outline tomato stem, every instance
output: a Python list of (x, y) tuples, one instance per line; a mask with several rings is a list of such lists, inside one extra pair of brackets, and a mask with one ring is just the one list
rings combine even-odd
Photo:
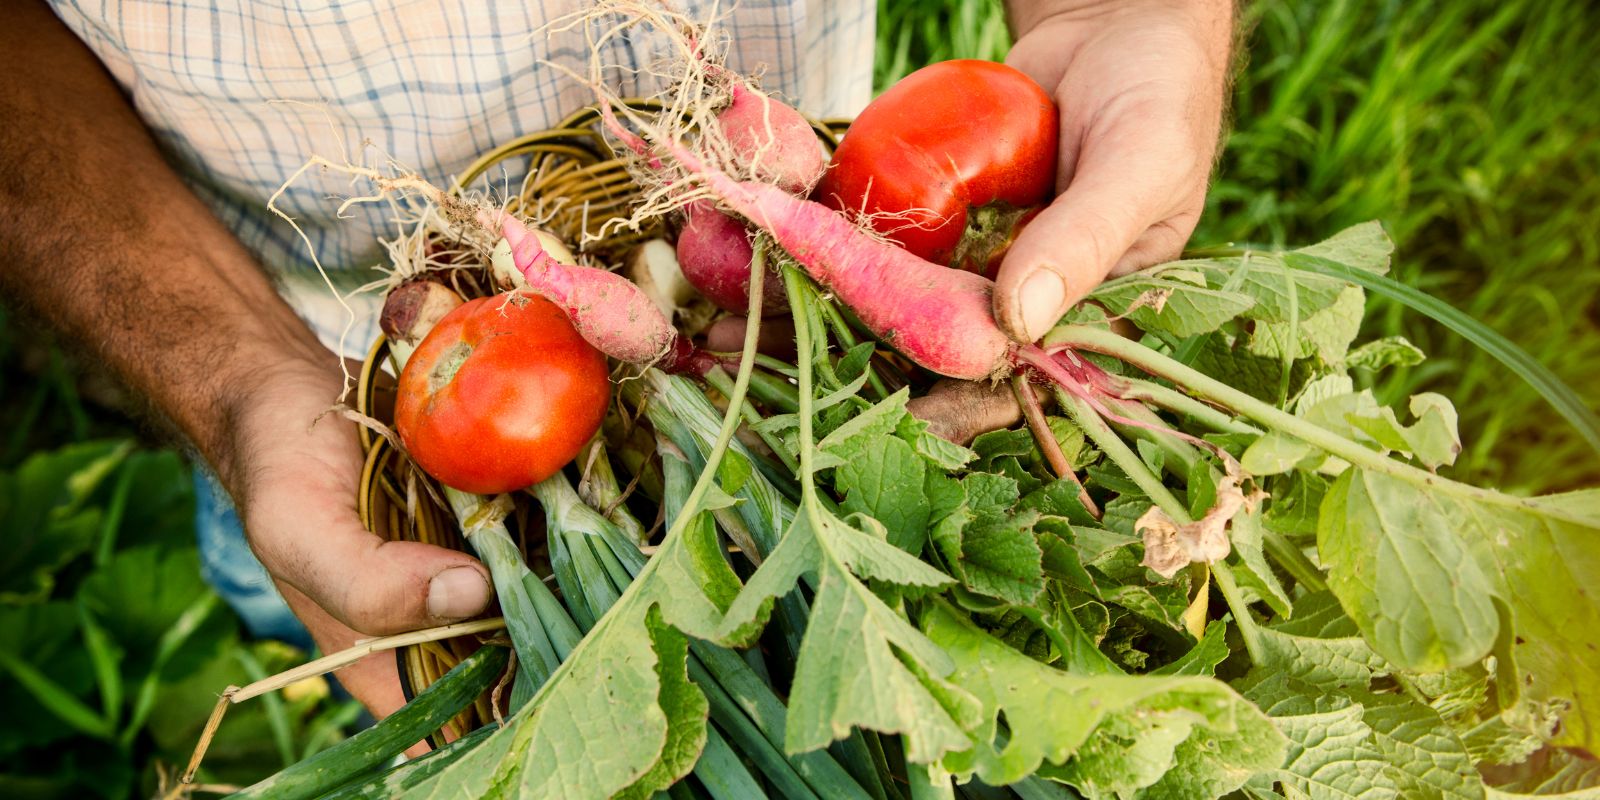
[(1039, 211), (1039, 207), (1017, 207), (1000, 201), (969, 208), (967, 226), (954, 250), (949, 263), (951, 267), (979, 274), (994, 280), (1000, 264), (1019, 232)]

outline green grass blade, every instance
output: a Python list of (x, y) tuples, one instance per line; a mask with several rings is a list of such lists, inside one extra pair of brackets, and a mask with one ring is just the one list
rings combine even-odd
[(331, 706), (318, 714), (308, 725), (305, 733), (302, 737), (301, 760), (306, 759), (346, 738), (346, 730), (355, 723), (363, 709), (358, 702), (351, 700)]
[(102, 703), (102, 715), (107, 724), (113, 728), (119, 724), (123, 701), (123, 684), (119, 667), (121, 651), (97, 621), (81, 598), (76, 604), (85, 650), (89, 654), (96, 677)]
[[(121, 740), (125, 746), (132, 743), (152, 710), (161, 681), (162, 671), (167, 663), (189, 639), (220, 603), (219, 595), (208, 591), (190, 604), (173, 622), (158, 640), (156, 653), (149, 670), (138, 689), (129, 719), (121, 732)], [(285, 764), (292, 763), (293, 755), (292, 748), (285, 750)], [(241, 658), (248, 656), (248, 651), (242, 649), (237, 652)], [(265, 702), (270, 704), (280, 701), (274, 697)], [(250, 678), (257, 681), (264, 674)]]
[(121, 470), (101, 526), (101, 530), (94, 556), (94, 563), (97, 568), (109, 564), (115, 551), (116, 540), (122, 519), (126, 512), (127, 504), (136, 472), (134, 468), (130, 466)]
[[(738, 744), (738, 749), (770, 781), (782, 797), (818, 798), (784, 754), (764, 738), (748, 718), (744, 716), (723, 689), (696, 659), (691, 658), (688, 663), (688, 670), (692, 680), (702, 689), (712, 710), (712, 718), (727, 737), (724, 742)], [(822, 797), (844, 797), (849, 795), (835, 794)], [(696, 774), (701, 776), (701, 770), (697, 767)]]
[(1293, 268), (1347, 280), (1423, 314), (1465, 338), (1499, 361), (1531, 386), (1575, 428), (1580, 435), (1596, 452), (1600, 454), (1600, 418), (1576, 393), (1551, 371), (1522, 349), (1493, 330), (1455, 308), (1412, 287), (1377, 274), (1357, 269), (1320, 257), (1291, 252), (1284, 254), (1285, 261)]
[(113, 729), (109, 722), (96, 713), (75, 696), (47, 677), (35, 667), (6, 651), (0, 649), (0, 672), (7, 672), (41, 704), (59, 718), (84, 734), (101, 739), (112, 738)]
[[(273, 692), (262, 695), (262, 702), (279, 756), (285, 769), (297, 763), (292, 730), (285, 702), (279, 693)], [(241, 648), (234, 653), (236, 659), (246, 671), (247, 677), (253, 682), (265, 679), (268, 675), (265, 668), (248, 649)], [(142, 686), (141, 701), (147, 696), (153, 699), (155, 682), (159, 669), (152, 669), (151, 678)]]

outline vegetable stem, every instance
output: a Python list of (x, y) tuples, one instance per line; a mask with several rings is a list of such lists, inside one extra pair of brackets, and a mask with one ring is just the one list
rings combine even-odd
[(1100, 512), (1064, 454), (1050, 427), (1035, 393), (1025, 373), (1018, 373), (1012, 377), (1013, 388), (1028, 424), (1040, 449), (1045, 456), (1057, 478), (1070, 481), (1077, 486), (1079, 501), (1090, 514), (1099, 519)]
[(741, 751), (756, 764), (761, 773), (780, 790), (781, 796), (799, 798), (817, 798), (815, 794), (796, 770), (794, 765), (762, 734), (717, 681), (692, 655), (687, 662), (688, 674), (705, 695), (711, 710), (712, 717), (731, 739), (739, 744)]
[[(762, 419), (760, 414), (748, 400), (740, 404), (740, 410), (744, 420), (783, 464), (787, 468), (792, 472), (796, 470), (798, 466), (794, 458), (774, 435), (753, 426)], [(733, 390), (734, 385), (732, 380), (724, 370), (717, 368), (709, 371), (705, 377), (708, 384), (727, 397)]]
[(1159, 506), (1182, 525), (1190, 522), (1186, 506), (1146, 467), (1142, 461), (1085, 400), (1058, 389), (1057, 394), (1058, 401), (1094, 444)]
[(1292, 415), (1143, 346), (1106, 331), (1084, 326), (1066, 325), (1054, 329), (1045, 339), (1046, 347), (1067, 346), (1112, 356), (1152, 374), (1165, 378), (1195, 394), (1223, 405), (1270, 428), (1281, 431), (1343, 459), (1354, 465), (1448, 494), (1557, 519), (1588, 527), (1593, 521), (1566, 508), (1534, 499), (1517, 497), (1460, 483), (1393, 459), (1304, 419)]
[(1458, 309), (1413, 287), (1377, 273), (1351, 267), (1323, 257), (1303, 252), (1284, 253), (1284, 262), (1294, 269), (1340, 278), (1420, 312), (1465, 338), (1499, 361), (1531, 386), (1576, 429), (1579, 434), (1596, 452), (1600, 452), (1600, 419), (1589, 404), (1547, 367), (1511, 341)]
[[(762, 787), (727, 741), (714, 726), (706, 730), (707, 735), (700, 759), (696, 762), (693, 773), (714, 800), (741, 800), (762, 794)], [(790, 795), (797, 797), (815, 797), (808, 793)]]
[(559, 662), (553, 646), (545, 632), (523, 578), (531, 573), (501, 520), (475, 530), (471, 518), (484, 504), (482, 498), (446, 488), (445, 493), (466, 532), (466, 538), (489, 569), (518, 658), (518, 680), (527, 680), (527, 690), (535, 689), (548, 679)]
[(750, 394), (759, 402), (780, 413), (795, 413), (798, 409), (797, 389), (782, 376), (763, 371), (757, 371), (752, 374)]
[(907, 764), (907, 776), (912, 800), (954, 800), (955, 794), (949, 775), (936, 764)]
[(1288, 306), (1289, 333), (1285, 342), (1281, 343), (1283, 350), (1281, 358), (1281, 367), (1277, 392), (1277, 407), (1282, 408), (1287, 405), (1289, 387), (1296, 353), (1299, 347), (1300, 323), (1298, 289), (1298, 283), (1286, 262), (1281, 267), (1285, 281)]
[(1296, 546), (1282, 534), (1263, 525), (1263, 542), (1268, 553), (1301, 585), (1313, 592), (1327, 589), (1318, 567)]
[(816, 529), (820, 529), (821, 523), (817, 516), (815, 505), (816, 494), (813, 471), (813, 406), (814, 400), (812, 352), (813, 348), (809, 316), (803, 299), (810, 290), (801, 272), (794, 267), (785, 264), (783, 272), (791, 304), (795, 306), (793, 315), (798, 355), (800, 475), (802, 496), (801, 504)]
[[(727, 393), (728, 408), (718, 435), (705, 459), (705, 465), (684, 503), (682, 514), (667, 537), (679, 532), (694, 517), (710, 487), (716, 480), (717, 466), (721, 461), (740, 422), (742, 405), (745, 401), (755, 363), (754, 355), (756, 351), (762, 307), (763, 280), (766, 270), (766, 247), (762, 237), (757, 237), (753, 247), (750, 286), (750, 302), (741, 358), (731, 391)], [(802, 385), (802, 404), (806, 389)]]
[(1160, 448), (1165, 454), (1167, 468), (1173, 471), (1175, 476), (1186, 480), (1189, 471), (1203, 456), (1196, 446), (1178, 437), (1163, 431), (1168, 424), (1141, 402), (1108, 398), (1104, 401), (1108, 409), (1128, 419), (1149, 426), (1120, 425), (1115, 427), (1125, 428), (1125, 435), (1133, 439), (1143, 439)]
[[(711, 707), (711, 718), (734, 745), (775, 784), (785, 787), (785, 796), (812, 797), (808, 785), (823, 797), (869, 799), (848, 775), (826, 752), (813, 752), (787, 757), (782, 754), (785, 708), (754, 669), (735, 653), (704, 642), (692, 641), (686, 667), (692, 680), (702, 689)], [(604, 528), (610, 523), (584, 504), (559, 475), (533, 488), (546, 510), (551, 530), (561, 530), (557, 543), (604, 565), (604, 575), (576, 582), (581, 599), (597, 617), (606, 614), (646, 565), (635, 544)], [(675, 458), (665, 470), (665, 503), (677, 510), (688, 491), (688, 466)], [(708, 777), (697, 764), (696, 775), (709, 785)], [(674, 510), (671, 516), (675, 525), (682, 512)]]
[[(1087, 402), (1058, 389), (1058, 400), (1094, 443), (1169, 516), (1180, 525), (1193, 522), (1187, 509), (1146, 465), (1090, 406)], [(1236, 585), (1230, 568), (1221, 560), (1209, 564), (1218, 586), (1237, 620), (1248, 651), (1253, 661), (1260, 663), (1259, 636), (1255, 621)]]
[(1109, 376), (1106, 384), (1112, 393), (1124, 399), (1148, 402), (1173, 412), (1187, 416), (1215, 431), (1224, 433), (1257, 434), (1263, 433), (1259, 429), (1237, 420), (1213, 407), (1180, 392), (1152, 381), (1122, 376)]
[[(581, 478), (578, 488), (579, 495), (589, 504), (609, 519), (632, 540), (642, 544), (646, 538), (645, 528), (622, 506), (628, 495), (619, 484), (605, 448), (605, 439), (599, 434), (588, 443), (579, 458)], [(711, 370), (717, 374), (721, 370)]]
[(234, 795), (241, 798), (294, 798), (319, 796), (392, 758), (446, 723), (490, 685), (506, 664), (507, 654), (501, 647), (482, 647), (391, 715), (375, 725)]
[[(826, 320), (836, 337), (846, 349), (855, 347), (859, 342), (834, 303), (821, 299), (820, 305)], [(872, 390), (871, 394), (874, 401), (881, 400), (888, 396), (889, 392), (873, 361), (869, 359), (866, 367), (868, 383)]]
[(1211, 563), (1212, 572), (1217, 586), (1233, 612), (1248, 654), (1253, 662), (1259, 664), (1263, 662), (1258, 624), (1238, 588), (1230, 567), (1223, 560)]

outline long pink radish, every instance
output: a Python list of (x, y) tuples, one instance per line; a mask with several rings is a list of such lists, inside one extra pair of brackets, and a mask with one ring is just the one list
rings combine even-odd
[(1014, 353), (1017, 347), (997, 326), (992, 312), (994, 284), (984, 277), (930, 263), (896, 246), (871, 238), (846, 218), (820, 204), (793, 196), (770, 184), (738, 181), (712, 168), (682, 145), (669, 141), (668, 153), (705, 185), (724, 204), (764, 230), (820, 284), (838, 296), (878, 336), (919, 365), (941, 375), (972, 380), (1002, 377), (1015, 372)]
[(530, 289), (561, 306), (582, 338), (611, 358), (634, 364), (652, 364), (670, 372), (686, 372), (700, 376), (717, 363), (715, 358), (701, 351), (679, 333), (644, 292), (623, 277), (610, 271), (561, 263), (544, 251), (535, 235), (519, 220), (507, 214), (501, 219), (500, 230), (510, 246), (514, 262), (526, 279)]
[[(745, 85), (741, 78), (706, 62), (707, 70), (729, 82), (731, 101), (715, 117), (716, 125), (740, 165), (747, 167), (756, 180), (773, 184), (793, 193), (805, 194), (826, 169), (825, 155), (809, 123), (798, 111)], [(706, 201), (684, 207), (684, 222), (677, 237), (676, 251), (684, 278), (717, 306), (731, 312), (747, 311), (752, 250), (746, 226)], [(608, 104), (601, 103), (600, 110), (606, 124), (623, 146), (636, 153), (651, 170), (661, 172), (663, 165), (641, 137), (623, 127)], [(781, 315), (787, 307), (782, 281), (765, 281), (764, 316)]]

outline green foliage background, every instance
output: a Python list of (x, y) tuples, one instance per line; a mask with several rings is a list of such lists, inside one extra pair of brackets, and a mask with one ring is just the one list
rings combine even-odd
[[(1233, 92), (1233, 123), (1195, 247), (1231, 242), (1277, 245), (1316, 241), (1361, 220), (1380, 219), (1398, 242), (1395, 277), (1445, 298), (1528, 350), (1593, 403), (1600, 395), (1600, 109), (1592, 36), (1600, 27), (1600, 8), (1581, 0), (1489, 2), (1262, 2), (1243, 6), (1244, 54)], [(302, 655), (246, 640), (232, 616), (199, 581), (190, 520), (193, 500), (186, 469), (175, 453), (131, 450), (117, 443), (137, 435), (132, 423), (92, 402), (94, 380), (43, 336), (0, 310), (0, 514), (10, 553), (0, 560), (0, 709), (0, 797), (125, 796), (150, 792), (156, 762), (181, 762), (220, 687), (287, 666)], [(1454, 474), (1521, 493), (1600, 484), (1600, 462), (1533, 392), (1465, 342), (1403, 308), (1379, 303), (1365, 320), (1371, 336), (1404, 335), (1428, 353), (1426, 365), (1393, 373), (1378, 389), (1384, 401), (1431, 389), (1456, 401), (1466, 448)], [(1010, 42), (998, 0), (880, 0), (879, 86), (926, 62), (951, 57), (1001, 58)], [(234, 710), (208, 763), (214, 780), (247, 781), (328, 742), (353, 716), (352, 706), (312, 699), (274, 700)]]

